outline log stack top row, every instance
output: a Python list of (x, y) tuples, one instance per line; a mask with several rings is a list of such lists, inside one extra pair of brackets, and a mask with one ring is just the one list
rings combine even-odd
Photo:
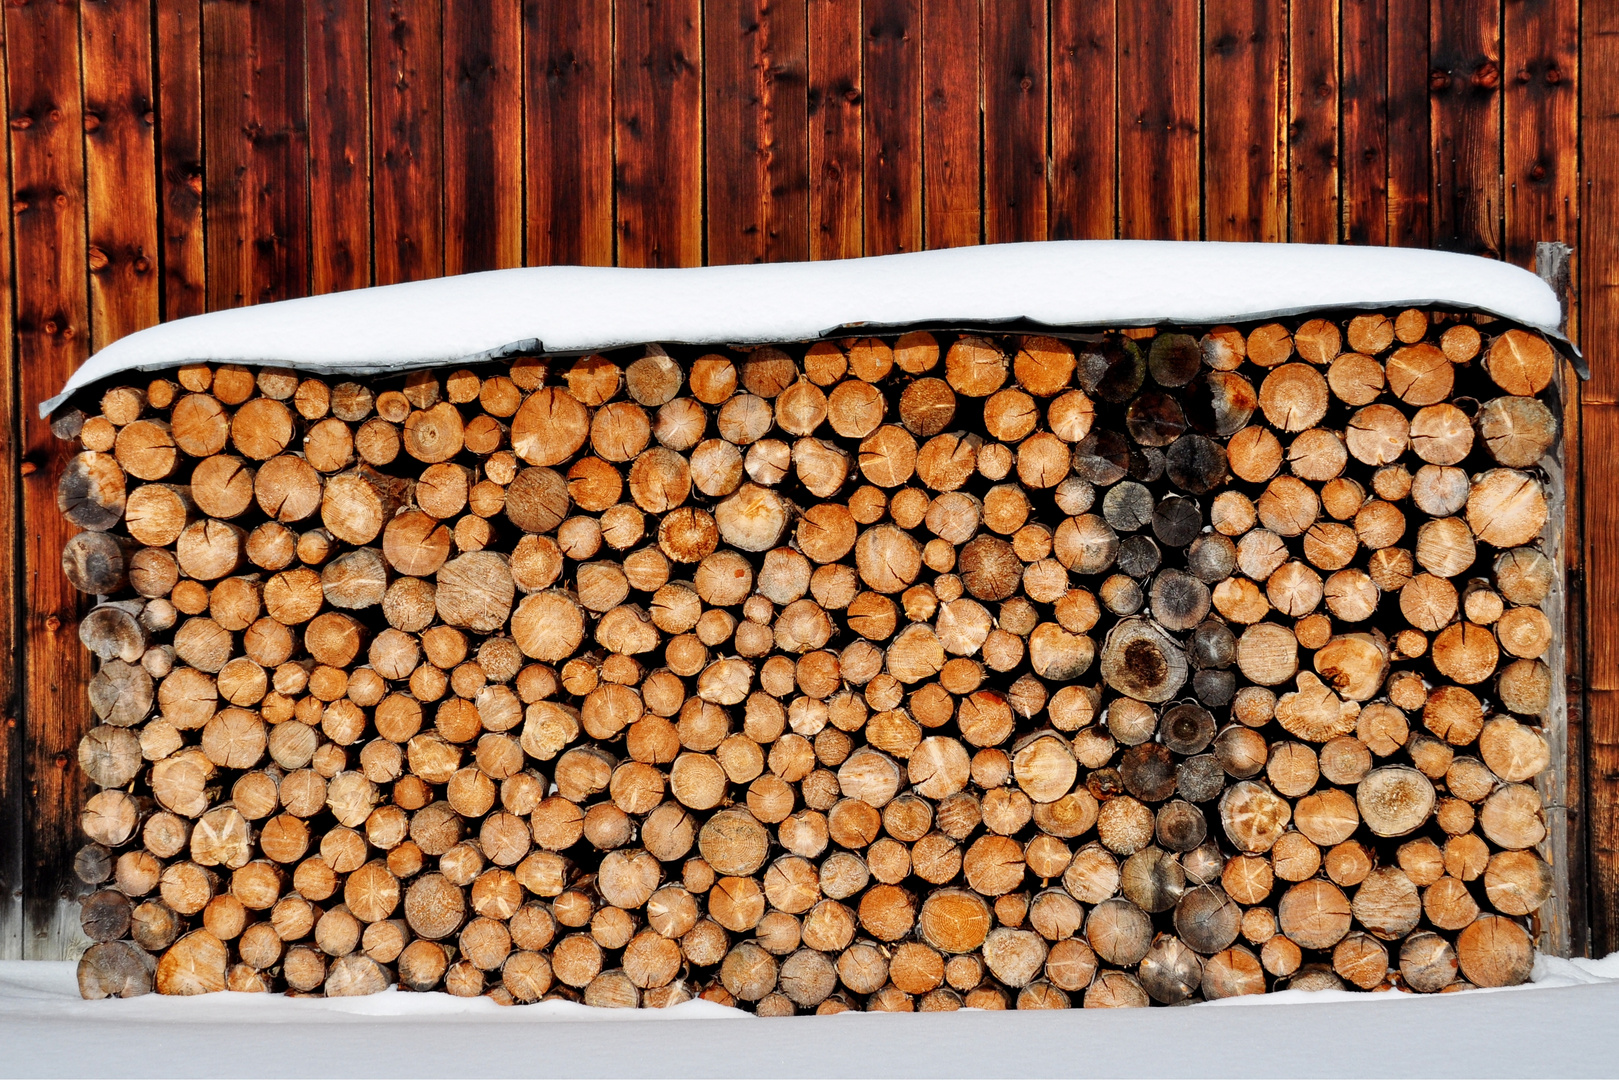
[(556, 996), (601, 1005), (666, 1005), (698, 995), (764, 1013), (1169, 1004), (1294, 986), (1441, 991), (1524, 981), (1536, 914), (1552, 893), (1540, 794), (1557, 629), (1543, 609), (1558, 577), (1545, 549), (1557, 355), (1540, 334), (1483, 317), (1410, 309), (1250, 324), (1045, 336), (931, 332), (719, 351), (667, 346), (340, 383), (283, 369), (201, 364), (102, 388), (52, 422), (81, 448), (59, 479), (60, 510), (80, 531), (62, 553), (67, 579), (96, 599), (79, 632), (97, 660), (79, 758), (95, 792), (84, 815), (85, 996), (251, 990), (348, 995), (399, 986), (523, 1002)]

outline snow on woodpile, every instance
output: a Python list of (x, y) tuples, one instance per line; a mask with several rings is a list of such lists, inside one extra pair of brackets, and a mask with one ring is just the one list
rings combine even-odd
[[(994, 303), (922, 298), (908, 277), (884, 302), (822, 309), (814, 293), (769, 293), (792, 319), (744, 308), (677, 310), (666, 288), (658, 322), (615, 321), (611, 287), (569, 331), (550, 300), (527, 325), (546, 342), (638, 344), (411, 369), (437, 353), (396, 353), (387, 372), (352, 378), (378, 355), (350, 353), (342, 378), (290, 369), (297, 319), (218, 341), (205, 361), (155, 351), (156, 377), (108, 378), (53, 419), (80, 448), (60, 477), (67, 580), (99, 601), (78, 630), (99, 661), (79, 764), (98, 788), (85, 814), (82, 992), (88, 998), (246, 990), (359, 997), (397, 987), (502, 1001), (667, 1007), (698, 997), (764, 1014), (1143, 1006), (1322, 988), (1442, 991), (1523, 983), (1536, 960), (1529, 927), (1558, 918), (1543, 775), (1559, 766), (1557, 556), (1556, 353), (1541, 325), (1450, 305), (1361, 307), (1386, 293), (1306, 290), (1273, 279), (1298, 253), (1217, 246), (1037, 245), (963, 259)], [(1014, 296), (992, 271), (1017, 252), (1091, 254), (1068, 269), (1065, 305)], [(1168, 280), (1211, 252), (1251, 252), (1269, 284), (1209, 301)], [(1145, 297), (1074, 300), (1078, 265), (1124, 267)], [(1272, 311), (1331, 298), (1335, 306), (1235, 322), (1162, 321), (1166, 311)], [(805, 342), (788, 334), (854, 313), (905, 323)], [(1046, 321), (1114, 317), (1082, 334), (1033, 333), (1028, 311)], [(602, 281), (690, 282), (720, 277), (604, 273)], [(1017, 324), (946, 329), (953, 311)], [(230, 347), (283, 361), (257, 369), (219, 354)], [(1533, 315), (1539, 282), (1499, 303)], [(1426, 257), (1373, 258), (1396, 278)], [(771, 345), (690, 344), (768, 333)], [(737, 273), (737, 303), (765, 271)], [(396, 333), (380, 311), (360, 331)]]
[(1561, 316), (1554, 292), (1531, 273), (1498, 261), (1430, 250), (1312, 245), (1130, 241), (1066, 241), (982, 246), (840, 261), (662, 270), (556, 267), (505, 270), (382, 287), (210, 313), (157, 326), (122, 339), (93, 356), (41, 410), (46, 414), (70, 392), (120, 370), (149, 370), (191, 361), (284, 365), (312, 371), (364, 373), (483, 360), (533, 351), (584, 352), (655, 341), (718, 344), (808, 340), (847, 328), (1024, 321), (1049, 327), (1241, 322), (1313, 310), (1437, 305), (1486, 312), (1555, 333)]

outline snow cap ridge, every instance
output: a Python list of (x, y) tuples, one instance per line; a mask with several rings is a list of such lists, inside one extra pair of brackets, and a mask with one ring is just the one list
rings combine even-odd
[(443, 365), (464, 365), (536, 352), (583, 353), (653, 342), (711, 345), (803, 341), (860, 329), (1011, 324), (1074, 331), (1112, 326), (1243, 322), (1329, 309), (1439, 306), (1486, 312), (1559, 336), (1560, 304), (1552, 288), (1527, 270), (1478, 256), (1428, 250), (1323, 245), (1107, 240), (1000, 244), (831, 261), (665, 269), (542, 267), (490, 271), (230, 309), (160, 324), (119, 340), (93, 355), (40, 410), (44, 417), (84, 385), (124, 371), (166, 369), (193, 362), (280, 366), (324, 374), (364, 375)]

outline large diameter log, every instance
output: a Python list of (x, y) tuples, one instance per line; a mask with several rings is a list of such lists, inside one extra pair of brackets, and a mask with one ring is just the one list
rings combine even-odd
[(1140, 701), (1162, 703), (1172, 698), (1185, 683), (1188, 672), (1185, 654), (1177, 643), (1145, 619), (1127, 619), (1117, 624), (1109, 633), (1103, 646), (1100, 668), (1103, 680), (1116, 690)]
[(590, 415), (584, 406), (567, 390), (559, 387), (544, 387), (528, 397), (512, 420), (511, 440), (513, 451), (529, 465), (550, 466), (564, 462), (583, 446), (590, 430)]
[(1532, 542), (1539, 536), (1548, 516), (1546, 496), (1538, 481), (1528, 473), (1510, 469), (1493, 469), (1474, 480), (1466, 505), (1467, 523), (1479, 540), (1498, 548), (1511, 548)]
[[(1356, 730), (1356, 723), (1361, 711), (1355, 701), (1346, 701), (1327, 684), (1309, 671), (1297, 676), (1297, 690), (1282, 695), (1275, 705), (1275, 718), (1286, 731), (1309, 742), (1323, 743)], [(1333, 666), (1331, 674), (1339, 670)]]
[(228, 951), (224, 943), (207, 930), (194, 930), (169, 947), (157, 964), (155, 983), (158, 992), (167, 995), (192, 995), (225, 990)]
[(75, 589), (83, 593), (105, 595), (120, 592), (129, 582), (137, 547), (125, 538), (108, 533), (90, 531), (80, 533), (71, 538), (63, 548), (61, 562), (64, 576)]
[(1533, 966), (1534, 951), (1529, 936), (1515, 921), (1499, 916), (1483, 916), (1461, 932), (1456, 943), (1456, 953), (1463, 976), (1476, 986), (1491, 987), (1518, 985), (1528, 980)]
[(1556, 369), (1557, 361), (1556, 353), (1542, 336), (1520, 329), (1510, 329), (1492, 341), (1485, 364), (1492, 380), (1507, 393), (1526, 396), (1537, 394), (1549, 385)]
[(405, 500), (410, 482), (381, 474), (366, 465), (327, 479), (322, 497), (321, 512), (322, 523), (331, 534), (344, 542), (359, 545), (367, 544), (375, 539)]
[(1513, 468), (1529, 468), (1535, 466), (1555, 442), (1558, 431), (1557, 421), (1549, 408), (1534, 397), (1504, 396), (1490, 401), (1480, 410), (1476, 421), (1479, 435), (1499, 464)]
[(554, 663), (569, 658), (583, 639), (585, 628), (583, 614), (576, 600), (568, 594), (559, 590), (548, 590), (525, 597), (511, 616), (512, 635), (522, 652), (533, 659)]
[(1220, 802), (1221, 820), (1227, 836), (1240, 851), (1257, 854), (1269, 851), (1283, 834), (1291, 818), (1291, 806), (1265, 785), (1252, 781), (1242, 781), (1227, 789)]
[(106, 531), (117, 525), (124, 516), (127, 480), (123, 469), (112, 454), (87, 451), (74, 456), (65, 467), (57, 488), (58, 510), (73, 524), (92, 531)]
[(1313, 663), (1316, 671), (1343, 697), (1358, 702), (1367, 701), (1377, 694), (1381, 688), (1389, 668), (1389, 651), (1387, 645), (1377, 637), (1369, 634), (1346, 634), (1333, 637), (1316, 652)]
[(918, 924), (919, 931), (927, 942), (946, 953), (959, 954), (971, 953), (983, 944), (993, 923), (989, 906), (979, 894), (959, 889), (943, 889), (931, 893), (921, 907)]
[(151, 955), (131, 942), (117, 940), (94, 943), (80, 959), (77, 970), (78, 987), (82, 998), (92, 1000), (114, 997), (135, 997), (152, 992), (155, 984), (155, 962)]
[(1459, 966), (1455, 950), (1451, 943), (1440, 935), (1429, 931), (1419, 931), (1407, 937), (1401, 945), (1399, 956), (1399, 967), (1402, 976), (1408, 986), (1420, 993), (1432, 993), (1441, 991), (1455, 981)]
[(1432, 783), (1415, 769), (1404, 766), (1388, 766), (1371, 771), (1356, 787), (1356, 801), (1361, 817), (1376, 835), (1390, 837), (1407, 835), (1422, 825), (1432, 813), (1437, 798)]
[(785, 502), (770, 489), (751, 483), (743, 486), (715, 507), (715, 521), (725, 542), (742, 551), (761, 552), (776, 546), (788, 524), (788, 511)]
[(506, 558), (493, 552), (481, 551), (465, 554), (444, 564), (436, 573), (435, 601), (439, 617), (447, 624), (487, 634), (504, 626), (511, 611), (516, 589)]

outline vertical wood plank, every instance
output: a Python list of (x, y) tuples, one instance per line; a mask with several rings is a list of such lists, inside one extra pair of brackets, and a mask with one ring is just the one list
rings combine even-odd
[(1564, 381), (1577, 389), (1564, 408), (1568, 501), (1565, 511), (1569, 538), (1569, 559), (1578, 564), (1570, 571), (1566, 611), (1570, 631), (1566, 649), (1567, 681), (1567, 749), (1569, 769), (1566, 786), (1569, 796), (1569, 838), (1572, 854), (1568, 875), (1574, 886), (1567, 897), (1574, 955), (1592, 955), (1589, 837), (1586, 826), (1591, 809), (1587, 766), (1589, 731), (1585, 666), (1589, 610), (1585, 588), (1587, 562), (1584, 535), (1584, 507), (1587, 497), (1583, 414), (1578, 379), (1570, 367)]
[(1336, 243), (1339, 229), (1339, 21), (1338, 0), (1291, 0), (1288, 9), (1288, 82), (1289, 106), (1287, 188), (1289, 228), (1287, 238), (1294, 242)]
[[(1572, 956), (1591, 955), (1589, 847), (1586, 832), (1588, 795), (1586, 779), (1587, 727), (1585, 653), (1589, 625), (1585, 589), (1587, 559), (1584, 545), (1585, 457), (1581, 383), (1571, 364), (1563, 362), (1557, 385), (1563, 390), (1561, 447), (1564, 498), (1562, 515), (1565, 580), (1562, 609), (1564, 618), (1562, 655), (1565, 677), (1564, 771), (1560, 781), (1554, 781), (1563, 796), (1562, 838), (1568, 852), (1560, 877), (1570, 883), (1561, 901)], [(1577, 278), (1566, 282), (1571, 294)]]
[(703, 263), (702, 149), (703, 145), (701, 19), (699, 0), (614, 0), (615, 197), (618, 263), (627, 266), (691, 266)]
[(865, 84), (864, 255), (876, 255), (918, 250), (923, 246), (923, 169), (921, 79), (922, 57), (922, 26), (919, 0), (865, 0), (863, 16), (865, 29), (863, 65)]
[(1619, 691), (1591, 689), (1586, 694), (1588, 740), (1586, 755), (1589, 803), (1586, 815), (1590, 873), (1590, 952), (1598, 957), (1614, 949), (1619, 919), (1614, 899), (1619, 893), (1619, 815), (1614, 812), (1617, 800), (1614, 777), (1619, 774)]
[(80, 19), (84, 98), (86, 193), (88, 217), (92, 350), (159, 321), (159, 259), (155, 123), (151, 50), (152, 10), (149, 0), (83, 0)]
[(808, 9), (805, 0), (706, 0), (703, 16), (704, 49), (707, 261), (711, 264), (799, 261), (809, 258)]
[(156, 36), (159, 125), (160, 219), (162, 234), (161, 316), (166, 320), (202, 313), (206, 308), (206, 269), (203, 194), (201, 8), (199, 0), (156, 0)]
[(203, 65), (206, 225), (209, 309), (227, 308), (306, 295), (309, 286), (307, 126), (304, 86), (304, 5), (302, 0), (278, 0), (274, 3), (239, 0), (205, 0), (203, 10)]
[(612, 265), (614, 261), (612, 6), (602, 0), (527, 0), (524, 6), (524, 103), (526, 194), (526, 262), (531, 265)]
[[(1198, 239), (1204, 212), (1201, 188), (1199, 145), (1201, 119), (1199, 10), (1196, 0), (1169, 0), (1152, 4), (1124, 2), (1117, 7), (1119, 170), (1119, 234), (1126, 238), (1165, 239)], [(1251, 50), (1238, 40), (1238, 13), (1219, 10), (1236, 0), (1212, 0), (1208, 14), (1210, 47), (1233, 55), (1233, 60), (1210, 63), (1208, 94), (1221, 105), (1210, 116), (1240, 132), (1238, 139), (1247, 139), (1248, 120), (1255, 107), (1252, 99), (1233, 99), (1227, 76)], [(1274, 87), (1238, 81), (1245, 91), (1263, 96), (1259, 110), (1277, 130), (1259, 135), (1274, 148), (1281, 140)], [(1240, 171), (1226, 182), (1237, 188), (1252, 171), (1243, 160), (1233, 163)], [(1210, 171), (1225, 164), (1224, 157), (1209, 162)]]
[(1204, 56), (1205, 95), (1209, 105), (1204, 122), (1204, 238), (1227, 241), (1278, 241), (1287, 239), (1287, 10), (1284, 0), (1210, 0), (1205, 9)]
[[(1583, 9), (1580, 36), (1581, 76), (1579, 94), (1579, 128), (1582, 189), (1580, 193), (1578, 258), (1581, 341), (1593, 376), (1583, 387), (1584, 405), (1619, 403), (1619, 9), (1587, 6)], [(1605, 511), (1609, 501), (1593, 500), (1588, 510), (1587, 530), (1594, 533), (1596, 516)], [(1619, 646), (1617, 642), (1607, 670), (1614, 689), (1619, 689)], [(1614, 948), (1619, 948), (1619, 923), (1615, 924)], [(1591, 595), (1593, 611), (1610, 610), (1596, 606), (1594, 590)], [(1593, 651), (1591, 677), (1598, 677)], [(1614, 555), (1615, 571), (1619, 574), (1619, 554)], [(1615, 911), (1619, 914), (1619, 896), (1615, 896)], [(1588, 569), (1595, 575), (1595, 563)]]
[(371, 157), (369, 131), (368, 13), (364, 0), (309, 0), (307, 11), (311, 292), (321, 294), (371, 285)]
[(1429, 85), (1430, 63), (1429, 40), (1430, 0), (1387, 0), (1388, 25), (1388, 180), (1387, 187), (1388, 227), (1387, 243), (1398, 246), (1428, 247), (1434, 237), (1431, 200), (1432, 154), (1430, 138)]
[[(24, 934), (22, 894), (25, 837), (30, 826), (24, 800), (24, 727), (20, 721), (17, 691), (23, 667), (24, 643), (17, 634), (17, 583), (23, 579), (18, 547), (20, 515), (19, 423), (8, 423), (0, 433), (0, 450), (4, 480), (0, 482), (0, 574), (0, 643), (4, 659), (0, 661), (0, 782), (0, 959), (22, 959)], [(10, 416), (17, 416), (21, 408), (15, 350), (15, 311), (13, 303), (13, 214), (0, 215), (0, 363), (0, 406)], [(11, 167), (10, 138), (0, 138), (0, 174), (10, 195)], [(5, 78), (0, 76), (0, 115), (12, 120)], [(0, 16), (0, 64), (4, 58), (7, 22)]]
[(86, 356), (90, 345), (83, 127), (78, 7), (54, 3), (13, 3), (4, 8), (15, 264), (19, 416), (7, 425), (8, 457), (21, 440), (22, 575), (12, 578), (21, 592), (22, 637), (4, 642), (8, 659), (24, 648), (21, 683), (7, 677), (3, 700), (6, 721), (20, 721), (22, 803), (27, 824), (22, 855), (23, 957), (53, 957), (51, 933), (58, 900), (77, 890), (70, 869), (88, 783), (76, 766), (76, 743), (87, 727), (85, 689), (90, 673), (89, 657), (76, 638), (84, 599), (68, 585), (59, 568), (62, 548), (73, 532), (56, 509), (56, 481), (72, 451), (55, 438), (32, 405), (52, 395)]
[(1042, 240), (1048, 236), (1048, 33), (1046, 0), (1005, 0), (987, 5), (984, 18), (985, 238), (989, 243)]
[(444, 269), (443, 221), (441, 199), (443, 180), (442, 11), (440, 0), (373, 0), (371, 7), (372, 176), (375, 278), (379, 285), (441, 276)]
[[(1535, 848), (1551, 869), (1552, 895), (1537, 910), (1531, 928), (1537, 948), (1554, 956), (1570, 956), (1573, 943), (1584, 936), (1570, 924), (1571, 913), (1584, 909), (1571, 895), (1572, 871), (1584, 848), (1572, 835), (1581, 802), (1578, 783), (1571, 784), (1571, 762), (1579, 741), (1579, 709), (1570, 710), (1570, 698), (1578, 699), (1579, 667), (1570, 667), (1569, 656), (1581, 630), (1575, 621), (1581, 609), (1574, 600), (1581, 559), (1572, 553), (1579, 540), (1579, 529), (1569, 530), (1571, 498), (1577, 497), (1579, 485), (1569, 483), (1578, 467), (1578, 448), (1562, 441), (1548, 452), (1545, 485), (1549, 514), (1539, 543), (1552, 565), (1560, 570), (1559, 588), (1552, 589), (1542, 605), (1554, 633), (1543, 659), (1550, 669), (1549, 703), (1536, 716), (1549, 750), (1549, 766), (1532, 780), (1544, 806), (1545, 834)], [(1546, 259), (1535, 271), (1558, 293), (1566, 313), (1570, 279), (1566, 248), (1546, 243), (1537, 252)], [(1549, 392), (1554, 407), (1578, 396), (1577, 380), (1571, 378), (1571, 365), (1558, 363)], [(1562, 436), (1570, 434), (1565, 422)]]
[(1502, 254), (1501, 233), (1502, 204), (1501, 187), (1500, 26), (1498, 0), (1447, 0), (1433, 5), (1430, 15), (1431, 67), (1431, 142), (1434, 158), (1433, 195), (1434, 245), (1440, 248), (1498, 257)]
[(863, 251), (863, 110), (861, 54), (861, 0), (808, 0), (808, 88), (810, 255), (811, 259), (857, 258)]
[[(1587, 834), (1590, 889), (1589, 923), (1592, 953), (1603, 956), (1619, 945), (1619, 630), (1612, 617), (1598, 617), (1587, 624), (1586, 717)], [(1619, 567), (1614, 553), (1619, 550), (1619, 513), (1611, 509), (1612, 499), (1594, 498), (1586, 502), (1585, 549), (1588, 612), (1612, 612), (1619, 603)], [(1619, 404), (1589, 402), (1582, 413), (1583, 454), (1598, 471), (1619, 452)], [(1596, 70), (1587, 51), (1588, 70)]]
[(1050, 11), (1051, 180), (1050, 207), (1050, 234), (1052, 239), (1104, 239), (1117, 234), (1118, 102), (1116, 88), (1115, 0), (1052, 0)]
[(1579, 6), (1577, 0), (1513, 0), (1505, 5), (1503, 124), (1504, 129), (1505, 223), (1505, 258), (1518, 265), (1530, 266), (1537, 241), (1559, 241), (1572, 244), (1576, 238), (1579, 158), (1577, 132)]
[(1585, 490), (1593, 493), (1584, 503), (1585, 604), (1588, 612), (1609, 614), (1586, 622), (1585, 678), (1587, 711), (1585, 718), (1587, 799), (1584, 818), (1588, 848), (1591, 952), (1600, 956), (1619, 949), (1619, 622), (1611, 614), (1619, 603), (1619, 504), (1605, 493), (1605, 468), (1619, 450), (1619, 295), (1619, 9), (1609, 5), (1585, 5), (1580, 30), (1581, 81), (1579, 126), (1583, 182), (1579, 221), (1581, 337), (1594, 377), (1584, 387), (1582, 458), (1589, 468), (1582, 478)]
[(1345, 243), (1378, 245), (1388, 243), (1388, 0), (1341, 0), (1341, 77), (1340, 94), (1342, 219), (1341, 234)]
[(518, 266), (523, 262), (522, 27), (519, 6), (475, 0), (444, 0), (444, 223), (445, 234), (444, 273), (453, 274)]
[(928, 0), (922, 6), (923, 114), (923, 182), (925, 247), (938, 248), (980, 244), (983, 234), (986, 171), (994, 167), (985, 143), (991, 136), (987, 117), (981, 116), (981, 103), (985, 102), (984, 81), (993, 62), (984, 49), (983, 33), (993, 16), (994, 1), (981, 17), (980, 0)]

